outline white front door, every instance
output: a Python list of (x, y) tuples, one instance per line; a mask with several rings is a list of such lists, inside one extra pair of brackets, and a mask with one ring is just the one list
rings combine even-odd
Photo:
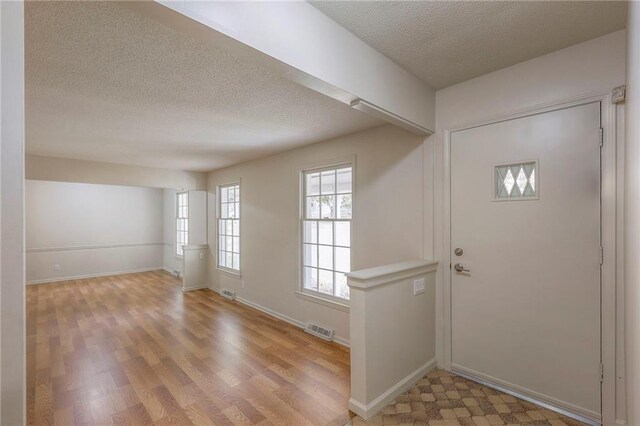
[[(596, 102), (451, 133), (451, 307), (452, 369), (493, 383), (519, 393), (593, 419), (598, 419), (601, 413), (600, 352), (600, 288), (600, 103)], [(455, 271), (457, 265), (470, 271)], [(463, 253), (453, 253), (458, 247)]]

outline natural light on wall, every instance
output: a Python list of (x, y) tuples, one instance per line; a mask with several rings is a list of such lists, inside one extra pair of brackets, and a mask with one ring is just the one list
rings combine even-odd
[(351, 272), (351, 251), (352, 187), (352, 166), (343, 164), (338, 166), (312, 170), (304, 172), (303, 186), (304, 200), (302, 225), (303, 229), (303, 264), (302, 291), (342, 299), (349, 299), (349, 290), (345, 273)]

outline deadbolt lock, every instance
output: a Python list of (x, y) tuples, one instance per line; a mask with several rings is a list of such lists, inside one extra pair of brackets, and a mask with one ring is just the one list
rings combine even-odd
[(454, 250), (454, 254), (457, 256), (462, 256), (464, 252), (463, 253), (463, 249), (459, 248), (457, 248)]

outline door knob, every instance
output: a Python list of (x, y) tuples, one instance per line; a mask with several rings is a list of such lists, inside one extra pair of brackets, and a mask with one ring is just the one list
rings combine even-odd
[(454, 269), (458, 272), (470, 272), (470, 270), (469, 269), (465, 269), (464, 267), (461, 263), (457, 263), (454, 265)]

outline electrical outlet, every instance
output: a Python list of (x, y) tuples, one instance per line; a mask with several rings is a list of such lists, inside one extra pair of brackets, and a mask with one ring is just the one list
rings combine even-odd
[(58, 264), (54, 264), (54, 271), (60, 271), (60, 265)]
[(241, 282), (241, 287), (244, 288), (245, 288), (245, 283), (243, 279)]
[(414, 296), (425, 292), (425, 280), (424, 278), (420, 278), (413, 281)]
[(205, 255), (204, 257), (204, 252), (201, 252), (199, 253), (200, 259), (204, 259)]

